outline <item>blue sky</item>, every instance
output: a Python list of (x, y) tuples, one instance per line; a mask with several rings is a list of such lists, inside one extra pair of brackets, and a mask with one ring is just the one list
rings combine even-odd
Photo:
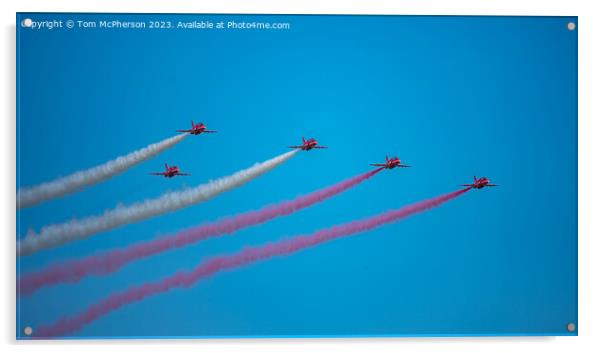
[[(75, 337), (366, 335), (564, 334), (566, 323), (577, 322), (577, 54), (577, 31), (568, 31), (566, 25), (577, 18), (557, 17), (241, 16), (221, 15), (94, 15), (26, 14), (17, 18), (49, 19), (226, 20), (289, 22), (292, 29), (279, 31), (243, 30), (35, 30), (18, 28), (18, 185), (28, 186), (95, 165), (172, 135), (176, 129), (188, 128), (191, 119), (204, 122), (219, 134), (192, 136), (166, 152), (106, 182), (67, 197), (18, 212), (18, 237), (41, 226), (92, 214), (226, 175), (286, 151), (286, 146), (299, 143), (301, 136), (316, 138), (330, 149), (301, 153), (265, 176), (208, 202), (18, 260), (18, 271), (32, 271), (60, 259), (78, 257), (136, 242), (310, 192), (370, 169), (368, 165), (395, 154), (413, 168), (384, 172), (344, 194), (293, 215), (219, 239), (214, 239), (140, 261), (108, 277), (84, 279), (81, 283), (47, 288), (17, 302), (17, 328), (46, 324), (79, 311), (111, 292), (191, 268), (207, 257), (357, 219), (456, 189), (474, 176), (487, 176), (501, 187), (473, 191), (437, 209), (373, 231), (291, 255), (223, 273), (185, 290), (175, 290), (117, 310), (75, 333)], [(145, 174), (162, 169), (164, 163), (175, 164), (193, 176), (168, 180)]]

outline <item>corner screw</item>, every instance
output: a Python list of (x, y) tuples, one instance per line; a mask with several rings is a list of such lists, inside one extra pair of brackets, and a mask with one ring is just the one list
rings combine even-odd
[(33, 332), (33, 331), (32, 327), (28, 326), (26, 326), (23, 330), (24, 334), (28, 336), (30, 336)]
[(576, 28), (576, 24), (573, 22), (569, 22), (567, 25), (567, 29), (570, 31), (572, 31)]

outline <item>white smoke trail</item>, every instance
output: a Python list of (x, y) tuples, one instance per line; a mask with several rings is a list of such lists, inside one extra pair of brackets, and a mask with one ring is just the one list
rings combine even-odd
[(39, 233), (31, 232), (17, 244), (17, 255), (24, 256), (42, 250), (87, 237), (98, 232), (105, 231), (124, 225), (183, 208), (201, 202), (208, 200), (219, 194), (239, 186), (271, 170), (292, 157), (299, 150), (295, 150), (283, 154), (228, 176), (217, 179), (190, 189), (167, 193), (157, 198), (147, 200), (127, 206), (119, 206), (111, 210), (107, 210), (101, 215), (77, 219), (60, 224), (56, 224), (43, 227)]
[(29, 207), (42, 202), (69, 194), (81, 188), (92, 185), (107, 179), (121, 172), (156, 155), (173, 146), (184, 139), (189, 134), (180, 134), (140, 149), (97, 166), (84, 170), (76, 172), (67, 176), (63, 177), (31, 187), (25, 187), (18, 190), (17, 195), (17, 209)]

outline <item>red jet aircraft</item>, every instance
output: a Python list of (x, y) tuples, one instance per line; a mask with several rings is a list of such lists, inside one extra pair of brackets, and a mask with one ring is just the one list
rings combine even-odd
[(329, 147), (322, 146), (318, 146), (317, 140), (313, 138), (309, 138), (307, 141), (303, 136), (302, 141), (302, 145), (298, 146), (289, 146), (289, 148), (300, 149), (304, 151), (308, 151), (315, 148), (318, 149), (324, 149)]
[(400, 160), (398, 157), (394, 157), (390, 159), (386, 155), (386, 162), (383, 164), (370, 164), (373, 166), (381, 167), (387, 169), (392, 169), (397, 167), (402, 168), (407, 168), (411, 166), (407, 165), (401, 164)]
[(182, 173), (180, 172), (178, 167), (177, 166), (173, 166), (171, 167), (166, 164), (165, 165), (165, 171), (163, 172), (153, 172), (148, 174), (153, 175), (160, 175), (166, 178), (171, 178), (175, 176), (187, 176), (191, 174), (186, 173)]
[(495, 184), (490, 184), (490, 180), (489, 179), (485, 177), (481, 177), (477, 179), (476, 176), (473, 176), (473, 180), (474, 180), (473, 184), (463, 184), (460, 186), (464, 186), (477, 189), (480, 189), (484, 187), (488, 187), (499, 186)]
[(191, 121), (191, 129), (187, 130), (175, 130), (178, 132), (186, 132), (194, 135), (198, 135), (202, 133), (215, 133), (218, 131), (210, 130), (206, 130), (206, 126), (202, 122), (197, 124), (194, 123), (194, 121)]

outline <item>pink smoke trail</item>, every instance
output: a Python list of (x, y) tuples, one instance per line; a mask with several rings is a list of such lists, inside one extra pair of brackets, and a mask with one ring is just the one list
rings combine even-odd
[(221, 271), (247, 265), (263, 259), (290, 254), (328, 241), (373, 229), (380, 226), (438, 206), (461, 195), (471, 188), (466, 188), (433, 198), (422, 201), (397, 209), (388, 211), (372, 217), (320, 230), (308, 235), (295, 237), (255, 247), (249, 247), (230, 255), (216, 256), (202, 263), (189, 272), (178, 272), (173, 275), (158, 281), (130, 287), (124, 291), (110, 295), (104, 299), (90, 306), (82, 312), (71, 317), (63, 318), (48, 326), (40, 326), (34, 336), (40, 338), (62, 336), (77, 330), (112, 311), (116, 310), (125, 305), (139, 301), (149, 296), (168, 291), (174, 288), (191, 286), (200, 279), (208, 277)]
[(162, 252), (181, 247), (215, 236), (232, 233), (243, 228), (259, 224), (280, 216), (285, 216), (334, 196), (370, 178), (383, 169), (379, 168), (356, 176), (306, 195), (301, 196), (294, 199), (265, 207), (261, 209), (223, 218), (214, 222), (184, 230), (172, 235), (134, 244), (123, 249), (118, 249), (79, 259), (64, 261), (50, 266), (38, 272), (22, 275), (19, 280), (19, 295), (29, 295), (44, 286), (67, 282), (76, 282), (87, 275), (105, 275), (115, 271), (133, 261)]

